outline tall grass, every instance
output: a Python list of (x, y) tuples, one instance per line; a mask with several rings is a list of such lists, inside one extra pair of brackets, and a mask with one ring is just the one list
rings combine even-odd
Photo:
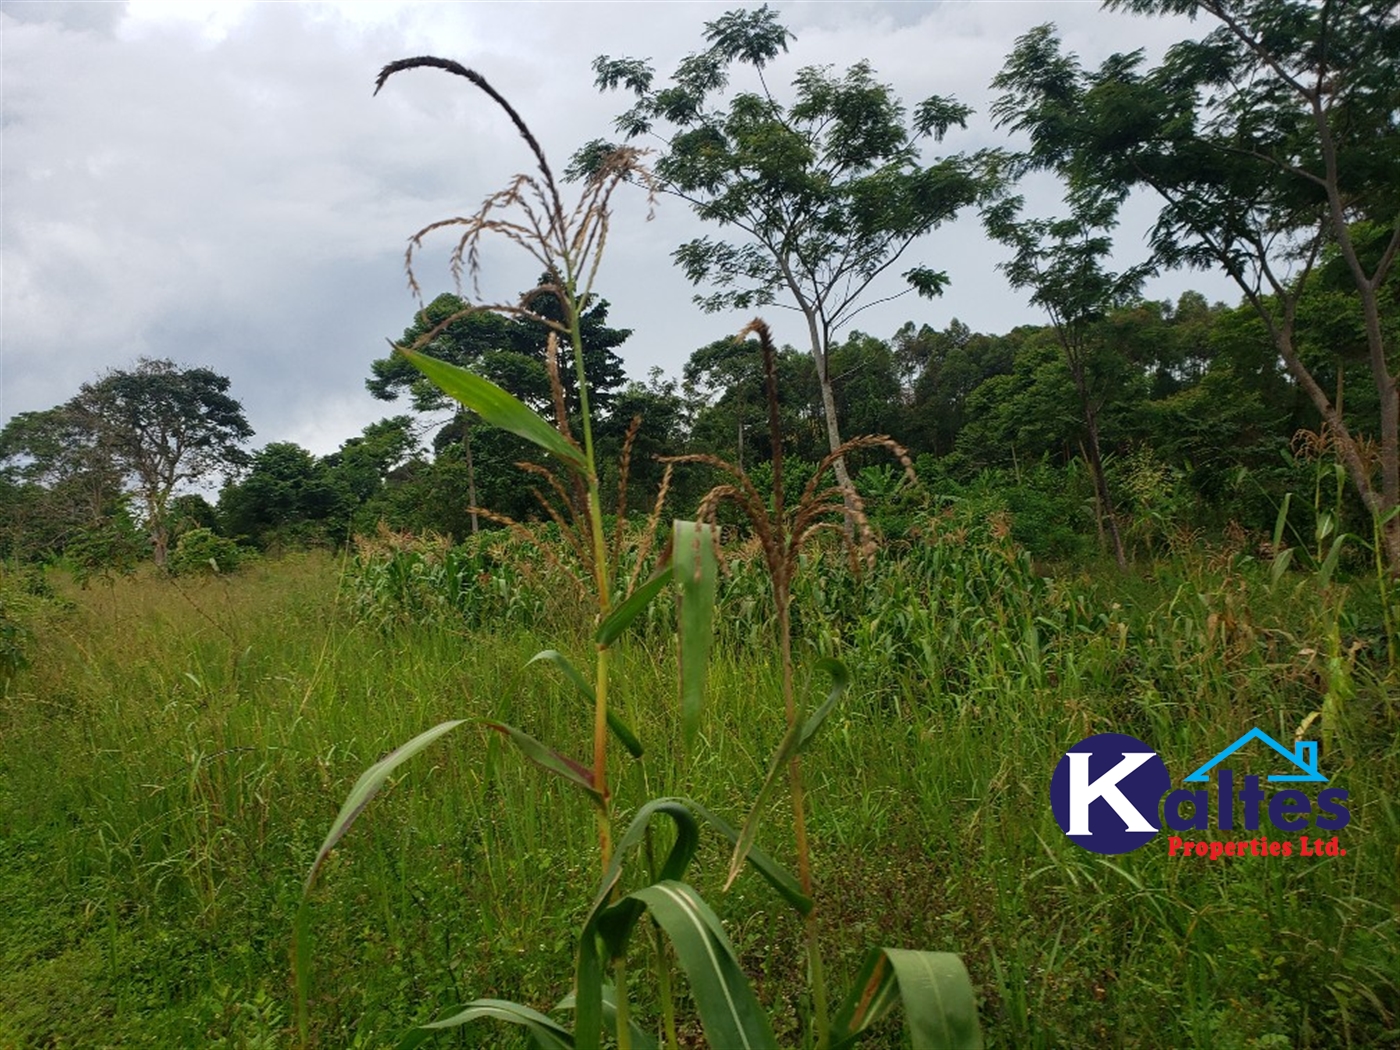
[[(1272, 586), (1267, 565), (1161, 562), (1147, 578), (1073, 572), (1042, 578), (1009, 542), (948, 535), (949, 523), (929, 523), (922, 543), (856, 581), (826, 552), (805, 579), (825, 597), (797, 628), (797, 658), (838, 651), (853, 669), (854, 687), (824, 731), (811, 787), (822, 798), (809, 823), (828, 971), (841, 984), (857, 969), (862, 941), (961, 950), (980, 990), (989, 1044), (1011, 1046), (1371, 1047), (1394, 1041), (1399, 1010), (1396, 857), (1400, 844), (1394, 685), (1370, 585), (1351, 585), (1342, 604), (1310, 602), (1304, 576)], [(561, 638), (505, 621), (471, 630), (444, 620), (413, 627), (357, 622), (337, 562), (314, 557), (262, 563), (229, 580), (171, 581), (149, 575), (86, 591), (58, 586), (75, 608), (46, 615), (30, 659), (0, 701), (0, 1046), (284, 1046), (290, 1038), (289, 930), (298, 877), (360, 770), (421, 728), (465, 710), (518, 723), (565, 746), (587, 746), (570, 688), (521, 668), (532, 653)], [(322, 896), (312, 1036), (321, 1046), (392, 1046), (407, 1021), (431, 1019), (430, 1003), (492, 994), (547, 1006), (565, 993), (581, 904), (569, 888), (595, 868), (594, 828), (587, 812), (554, 805), (550, 787), (490, 738), (475, 734), (413, 766), (356, 828), (354, 848), (334, 853)], [(1151, 847), (1109, 862), (1068, 843), (1048, 812), (1048, 775), (1063, 748), (1092, 730), (1131, 731), (1160, 751), (1172, 769), (1186, 769), (1256, 724), (1285, 740), (1344, 675), (1351, 695), (1325, 769), (1352, 794), (1347, 857), (1286, 864), (1183, 862)], [(716, 643), (703, 745), (683, 764), (645, 760), (625, 769), (614, 790), (631, 798), (698, 794), (722, 812), (743, 812), (782, 733), (780, 679), (743, 624), (726, 618)], [(784, 1046), (798, 1041), (805, 994), (801, 922), (750, 874), (722, 895), (728, 844), (702, 843), (697, 883), (718, 908)], [(679, 729), (658, 700), (674, 688), (674, 651), (660, 631), (617, 648), (618, 705), (658, 753), (679, 744)], [(775, 823), (764, 831), (775, 855), (792, 851), (791, 834)], [(735, 558), (730, 596), (760, 582)], [(503, 1045), (501, 1033), (487, 1029), (458, 1045)], [(1335, 625), (1343, 661), (1329, 664), (1327, 636)]]

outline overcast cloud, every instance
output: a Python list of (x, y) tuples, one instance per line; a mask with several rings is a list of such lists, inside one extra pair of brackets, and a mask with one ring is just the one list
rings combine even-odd
[[(0, 277), (0, 419), (61, 403), (105, 369), (129, 367), (141, 355), (212, 367), (228, 376), (257, 433), (254, 445), (290, 439), (324, 455), (371, 421), (403, 409), (376, 401), (363, 388), (369, 365), (408, 324), (416, 304), (405, 286), (401, 257), (408, 235), (436, 219), (467, 213), (531, 160), (501, 113), (465, 82), (430, 70), (404, 73), (372, 99), (373, 76), (392, 59), (428, 53), (456, 59), (484, 74), (523, 114), (559, 170), (584, 140), (607, 136), (626, 99), (593, 91), (590, 63), (600, 53), (652, 58), (663, 76), (701, 40), (702, 25), (737, 3), (380, 4), (140, 2), (0, 2), (0, 62), (3, 66)], [(955, 132), (929, 155), (1007, 143), (987, 120), (989, 82), (1020, 32), (1050, 20), (1086, 62), (1145, 45), (1153, 55), (1194, 27), (1100, 12), (1095, 2), (985, 2), (776, 4), (797, 39), (769, 79), (784, 84), (800, 66), (869, 60), (910, 105), (931, 94), (953, 94), (979, 110), (968, 132)], [(649, 224), (642, 194), (621, 192), (598, 291), (612, 303), (611, 322), (635, 331), (621, 353), (634, 378), (656, 365), (675, 376), (692, 349), (741, 327), (748, 317), (700, 314), (690, 301), (695, 291), (668, 259), (674, 246), (704, 230), (679, 202), (664, 200)], [(906, 319), (943, 328), (954, 316), (986, 333), (1042, 320), (994, 269), (1003, 256), (970, 217), (937, 231), (910, 251), (907, 259), (949, 270), (952, 282), (941, 301), (906, 298), (861, 314), (859, 327), (886, 338)], [(482, 292), (489, 299), (512, 299), (533, 282), (536, 268), (501, 251), (486, 255)], [(1234, 301), (1223, 277), (1180, 273), (1148, 286), (1151, 298), (1173, 298), (1187, 287)], [(431, 244), (418, 269), (427, 297), (451, 288), (446, 241)], [(1140, 258), (1144, 209), (1134, 209), (1119, 241), (1124, 262)], [(767, 311), (780, 339), (801, 345), (802, 332), (785, 310)], [(1034, 211), (1054, 210), (1054, 189), (1043, 183), (1030, 194)]]

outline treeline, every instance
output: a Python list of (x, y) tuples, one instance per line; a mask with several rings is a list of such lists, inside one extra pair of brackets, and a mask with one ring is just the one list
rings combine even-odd
[[(399, 357), (373, 361), (366, 386), (385, 401), (405, 397), (413, 411), (382, 419), (321, 458), (291, 442), (274, 442), (249, 455), (238, 446), (251, 432), (213, 373), (152, 361), (93, 383), (66, 406), (16, 417), (0, 435), (0, 554), (26, 560), (68, 559), (88, 571), (127, 564), (194, 533), (203, 553), (211, 535), (264, 551), (342, 543), (379, 525), (464, 539), (475, 530), (543, 519), (544, 476), (517, 465), (538, 460), (532, 445), (457, 411)], [(1348, 528), (1366, 534), (1366, 514), (1348, 487), (1338, 485), (1322, 420), (1282, 367), (1255, 312), (1186, 293), (1176, 302), (1142, 301), (1110, 312), (1094, 326), (1086, 368), (1118, 522), (1137, 555), (1226, 533), (1267, 539), (1286, 495), (1293, 493), (1292, 528), (1310, 536), (1318, 510), (1345, 517)], [(898, 494), (890, 461), (872, 454), (852, 459), (858, 487), (878, 502), (877, 522), (898, 533), (909, 501), (978, 497), (1008, 511), (1018, 538), (1043, 557), (1078, 557), (1105, 543), (1103, 513), (1085, 469), (1085, 414), (1054, 326), (1023, 326), (1001, 335), (976, 333), (957, 320), (941, 330), (911, 320), (887, 339), (856, 331), (832, 346), (829, 361), (836, 406), (846, 434), (887, 433), (910, 449), (925, 492)], [(616, 351), (631, 333), (607, 325), (608, 305), (600, 299), (588, 312), (588, 377), (599, 447), (614, 470), (628, 448), (629, 511), (645, 515), (662, 483), (664, 454), (705, 453), (742, 465), (761, 483), (771, 455), (760, 360), (751, 345), (726, 338), (694, 350), (680, 379), (627, 380)], [(405, 345), (442, 325), (429, 345), (434, 355), (485, 374), (541, 410), (549, 411), (548, 332), (536, 322), (465, 310), (464, 301), (444, 294), (403, 333)], [(1348, 364), (1365, 356), (1363, 321), (1351, 300), (1331, 294), (1320, 279), (1300, 310), (1300, 341), (1314, 369), (1363, 425), (1377, 412), (1371, 384), (1346, 385)], [(143, 451), (102, 415), (101, 393), (117, 380), (132, 386), (189, 386), (184, 399), (161, 410), (201, 455), (139, 471), (138, 464), (177, 456), (176, 447)], [(778, 362), (785, 453), (798, 475), (827, 452), (822, 402), (812, 354), (784, 347)], [(712, 469), (691, 464), (676, 471), (667, 496), (681, 513), (714, 481)], [(173, 493), (176, 481), (206, 480), (218, 470), (228, 475), (216, 499)], [(220, 430), (199, 396), (223, 398)], [(577, 415), (576, 382), (566, 382), (566, 414)]]
[[(811, 342), (778, 358), (785, 454), (798, 472), (860, 433), (888, 434), (911, 450), (925, 495), (898, 492), (887, 463), (850, 456), (856, 483), (883, 500), (885, 533), (899, 533), (910, 499), (980, 499), (1038, 553), (1073, 558), (1099, 547), (1118, 561), (1213, 534), (1314, 548), (1351, 532), (1400, 575), (1400, 395), (1395, 372), (1400, 290), (1399, 21), (1392, 5), (1110, 2), (1105, 6), (1158, 15), (1191, 8), (1215, 25), (1203, 38), (1177, 41), (1154, 68), (1135, 50), (1086, 68), (1047, 24), (1021, 35), (994, 79), (989, 118), (1023, 144), (929, 158), (925, 149), (970, 124), (972, 108), (938, 95), (908, 107), (863, 59), (839, 75), (828, 67), (799, 68), (786, 94), (771, 92), (762, 72), (796, 39), (768, 7), (730, 12), (704, 26), (704, 45), (664, 79), (646, 59), (598, 56), (595, 87), (629, 99), (613, 125), (622, 142), (589, 141), (562, 170), (584, 186), (580, 215), (603, 219), (618, 178), (683, 201), (714, 231), (677, 247), (671, 257), (697, 289), (701, 310), (732, 312), (737, 326), (770, 305), (798, 312)], [(402, 356), (372, 362), (369, 391), (412, 410), (376, 424), (325, 458), (281, 442), (247, 456), (248, 424), (215, 373), (151, 361), (99, 378), (62, 407), (15, 417), (0, 434), (0, 556), (112, 565), (145, 541), (158, 564), (192, 531), (200, 555), (224, 544), (340, 543), (379, 524), (452, 536), (549, 515), (535, 490), (570, 497), (531, 446), (454, 409)], [(684, 514), (713, 479), (694, 462), (669, 477), (658, 456), (699, 453), (742, 463), (761, 482), (769, 441), (758, 354), (728, 339), (695, 349), (679, 379), (627, 380), (616, 351), (628, 338), (561, 246), (540, 242), (543, 275), (518, 302), (485, 306), (442, 295), (418, 314), (401, 343), (489, 378), (567, 434), (583, 416), (572, 348), (551, 342), (577, 320), (598, 461), (627, 465), (627, 512), (642, 512), (665, 482), (673, 508)], [(949, 276), (903, 253), (945, 223), (976, 210), (987, 234), (1010, 252), (999, 274), (1045, 313), (1048, 324), (991, 335), (912, 321), (887, 338), (854, 331), (853, 320), (902, 276), (906, 291), (937, 297)], [(1243, 297), (1235, 308), (1188, 294), (1172, 304), (1142, 299), (1150, 275), (1187, 267), (1228, 274)], [(1135, 192), (1156, 203), (1146, 259), (1111, 272), (1120, 206)], [(480, 211), (423, 228), (463, 227), (453, 266), (464, 267), (514, 189)], [(1063, 191), (1059, 217), (1032, 217), (1016, 188), (1033, 171), (1055, 176)], [(665, 144), (646, 160), (626, 143), (642, 136)], [(215, 501), (188, 490), (224, 480)], [(555, 198), (559, 189), (541, 155), (540, 175)]]

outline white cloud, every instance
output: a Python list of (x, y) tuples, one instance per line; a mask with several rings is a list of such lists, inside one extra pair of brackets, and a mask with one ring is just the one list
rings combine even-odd
[[(606, 134), (626, 98), (594, 92), (590, 62), (597, 53), (651, 56), (663, 75), (700, 42), (701, 24), (724, 9), (716, 4), (231, 4), (135, 0), (121, 4), (0, 3), (3, 32), (3, 318), (0, 322), (0, 418), (59, 403), (104, 369), (129, 366), (140, 353), (210, 366), (229, 375), (258, 432), (257, 443), (293, 439), (326, 453), (365, 424), (398, 409), (371, 399), (362, 386), (370, 362), (408, 322), (414, 305), (404, 286), (402, 251), (408, 236), (428, 222), (473, 211), (483, 196), (532, 160), (504, 116), (468, 84), (429, 70), (407, 72), (371, 98), (374, 75), (389, 60), (430, 51), (457, 58), (488, 76), (530, 122), (558, 170), (582, 141)], [(1183, 32), (1076, 3), (800, 4), (778, 6), (799, 37), (769, 82), (784, 83), (799, 66), (868, 58), (910, 103), (931, 93), (954, 94), (986, 113), (990, 81), (1018, 32), (1053, 19), (1086, 61)], [(668, 254), (702, 229), (679, 202), (667, 200), (649, 225), (641, 195), (622, 193), (598, 290), (612, 302), (612, 323), (636, 330), (623, 355), (637, 377), (655, 363), (675, 373), (693, 348), (740, 327), (748, 318), (702, 316)], [(1039, 319), (993, 270), (999, 253), (967, 219), (937, 232), (911, 256), (949, 269), (954, 279), (945, 299), (932, 304), (907, 298), (861, 315), (861, 328), (886, 335), (909, 317), (941, 327), (954, 315), (985, 332)], [(482, 278), (488, 297), (512, 297), (534, 280), (533, 265), (493, 249)], [(451, 286), (445, 263), (449, 238), (431, 241), (419, 271), (428, 296)], [(1001, 139), (984, 121), (948, 139), (946, 150), (973, 148)], [(779, 337), (800, 344), (801, 332), (782, 311), (771, 312)], [(1226, 294), (1197, 275), (1167, 283)], [(1126, 231), (1125, 254), (1136, 257), (1138, 231)]]

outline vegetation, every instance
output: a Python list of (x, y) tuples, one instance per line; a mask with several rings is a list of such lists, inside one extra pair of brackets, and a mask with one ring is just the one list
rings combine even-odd
[[(913, 128), (869, 66), (803, 73), (785, 102), (761, 78), (792, 37), (767, 9), (723, 15), (666, 88), (631, 60), (599, 61), (600, 82), (638, 94), (624, 131), (672, 126), (656, 177), (631, 148), (579, 154), (579, 204), (570, 208), (525, 120), (475, 71), (436, 57), (394, 62), (379, 79), (425, 65), (464, 77), (503, 107), (536, 164), (469, 216), (427, 226), (411, 240), (410, 269), (434, 230), (457, 226), (452, 269), (473, 286), (421, 304), (393, 355), (367, 365), (371, 393), (412, 403), (323, 456), (277, 441), (247, 456), (242, 411), (218, 373), (152, 361), (96, 379), (63, 406), (10, 419), (0, 443), (0, 1046), (620, 1046), (1022, 1046), (1371, 1047), (1399, 1042), (1400, 587), (1394, 478), (1395, 196), (1394, 11), (1381, 5), (1124, 1), (1110, 7), (1209, 14), (1220, 27), (1145, 73), (1136, 54), (1086, 72), (1045, 26), (1020, 40), (999, 77), (995, 121), (1029, 134), (1029, 149), (926, 164), (915, 138), (972, 117), (951, 99), (919, 106)], [(1099, 731), (1132, 734), (1184, 772), (1257, 726), (1280, 741), (1317, 740), (1326, 774), (1349, 793), (1345, 854), (1280, 861), (1171, 856), (1164, 842), (1110, 859), (1067, 840), (1048, 805), (1050, 774), (1068, 747)], [(606, 303), (593, 291), (614, 202), (638, 189), (680, 194), (754, 243), (696, 242), (676, 255), (728, 305), (792, 300), (818, 322), (811, 351), (774, 346), (765, 324), (695, 350), (680, 379), (625, 380)], [(1046, 309), (1051, 324), (992, 334), (912, 320), (888, 339), (843, 327), (910, 242), (952, 207), (924, 181), (947, 184), (1013, 252), (1002, 273)], [(473, 267), (479, 241), (500, 235), (532, 254), (542, 278), (518, 300), (483, 306)], [(1139, 299), (1148, 270), (1215, 260), (1241, 283), (1241, 304)], [(1115, 274), (1105, 268), (1123, 195), (1145, 186), (1164, 201), (1149, 257)], [(1013, 178), (1038, 168), (1064, 179), (1064, 218), (1026, 217)], [(844, 307), (784, 275), (784, 250), (829, 276), (855, 240)], [(761, 87), (706, 110), (745, 64)], [(191, 490), (196, 473), (226, 478), (216, 503)], [(942, 280), (917, 266), (908, 278), (928, 292)]]
[[(1321, 604), (1315, 578), (1286, 572), (1276, 585), (1253, 551), (1200, 547), (1158, 560), (1150, 577), (1068, 570), (1042, 577), (987, 503), (970, 498), (916, 520), (923, 541), (855, 578), (840, 554), (813, 549), (794, 585), (794, 653), (799, 668), (836, 653), (851, 667), (852, 687), (807, 760), (820, 797), (809, 824), (827, 975), (842, 988), (861, 961), (858, 941), (959, 950), (977, 986), (989, 1045), (1064, 1045), (1090, 1039), (1137, 1046), (1379, 1046), (1394, 1038), (1400, 991), (1388, 962), (1400, 947), (1395, 921), (1395, 696), (1375, 594), (1365, 582), (1331, 589)], [(228, 580), (169, 582), (147, 570), (115, 583), (116, 615), (104, 590), (80, 591), (56, 580), (57, 599), (35, 597), (8, 575), (37, 637), (1, 708), (0, 1044), (286, 1046), (294, 1014), (287, 965), (300, 879), (342, 797), (366, 766), (420, 729), (463, 713), (520, 725), (565, 750), (588, 746), (574, 687), (523, 665), (546, 645), (586, 650), (588, 631), (536, 549), (482, 536), (476, 564), (458, 563), (468, 593), (498, 604), (474, 627), (451, 607), (400, 606), (368, 548), (341, 588), (341, 566), (323, 553), (262, 562)], [(322, 1046), (385, 1046), (447, 1004), (490, 995), (548, 1008), (567, 992), (581, 903), (572, 888), (596, 870), (596, 828), (585, 808), (565, 806), (483, 729), (410, 764), (328, 861), (319, 895), (311, 1034)], [(1355, 800), (1348, 856), (1306, 865), (1186, 862), (1151, 847), (1104, 864), (1065, 840), (1044, 802), (1049, 772), (1063, 747), (1099, 728), (1135, 733), (1185, 770), (1256, 724), (1283, 740), (1331, 695), (1346, 696), (1327, 769)], [(699, 796), (736, 815), (756, 796), (782, 732), (780, 673), (766, 654), (774, 614), (757, 552), (735, 549), (723, 580), (701, 747), (684, 763), (669, 762), (681, 730), (667, 703), (677, 671), (667, 612), (616, 648), (617, 709), (648, 747), (648, 757), (619, 768), (619, 796)], [(783, 1046), (796, 1044), (803, 1005), (803, 924), (759, 879), (745, 874), (724, 894), (729, 843), (704, 837), (696, 864), (697, 885), (718, 912)], [(791, 828), (769, 821), (762, 832), (774, 856), (792, 856)], [(484, 1029), (465, 1045), (503, 1045), (500, 1030)], [(365, 619), (364, 607), (401, 610), (394, 618)], [(682, 1021), (681, 1038), (699, 1041), (694, 1021)], [(637, 1010), (655, 1006), (639, 986)]]
[[(964, 127), (971, 110), (952, 98), (933, 96), (919, 103), (908, 126), (905, 107), (889, 87), (878, 82), (868, 61), (857, 62), (840, 77), (821, 67), (804, 67), (793, 80), (794, 102), (784, 106), (772, 94), (762, 72), (787, 47), (792, 35), (765, 5), (755, 10), (730, 12), (705, 24), (706, 48), (681, 60), (669, 86), (655, 87), (655, 72), (646, 60), (601, 56), (593, 63), (599, 90), (626, 88), (638, 101), (614, 123), (627, 140), (657, 138), (663, 150), (655, 165), (659, 188), (688, 203), (701, 218), (736, 234), (734, 242), (701, 237), (678, 247), (673, 256), (693, 283), (715, 285), (720, 291), (696, 299), (706, 311), (747, 310), (782, 302), (798, 310), (806, 321), (830, 453), (842, 445), (830, 358), (836, 334), (871, 304), (871, 286), (897, 263), (915, 241), (978, 200), (991, 186), (983, 158), (950, 157), (931, 164), (920, 163), (918, 141), (928, 136), (940, 141), (953, 125)], [(908, 289), (932, 298), (947, 284), (946, 273), (917, 264), (902, 272)], [(753, 68), (758, 89), (737, 92), (719, 109), (714, 98), (726, 88), (736, 65)], [(578, 153), (571, 171), (592, 171), (616, 147), (596, 139)], [(850, 487), (844, 458), (834, 461), (838, 483)]]
[[(1269, 334), (1274, 349), (1322, 419), (1349, 478), (1371, 514), (1380, 519), (1391, 569), (1400, 572), (1400, 401), (1395, 374), (1395, 336), (1382, 314), (1394, 310), (1392, 268), (1400, 247), (1396, 111), (1400, 96), (1400, 24), (1390, 3), (1274, 3), (1269, 0), (1111, 0), (1105, 5), (1149, 14), (1184, 13), (1207, 15), (1215, 27), (1202, 40), (1177, 43), (1159, 68), (1142, 72), (1142, 51), (1111, 57), (1097, 72), (1082, 70), (1075, 55), (1064, 55), (1051, 26), (1042, 26), (1023, 37), (993, 85), (1008, 92), (993, 107), (1001, 122), (1031, 134), (1030, 165), (1062, 174), (1073, 193), (1099, 200), (1121, 200), (1136, 187), (1151, 191), (1162, 206), (1152, 236), (1155, 257), (1166, 265), (1221, 268), (1233, 279)], [(1341, 381), (1329, 393), (1321, 370), (1301, 352), (1297, 329), (1302, 301), (1316, 278), (1346, 291), (1359, 322), (1353, 337), (1372, 380), (1374, 418), (1363, 424), (1378, 447), (1374, 455), (1353, 433), (1354, 417), (1344, 411)]]

